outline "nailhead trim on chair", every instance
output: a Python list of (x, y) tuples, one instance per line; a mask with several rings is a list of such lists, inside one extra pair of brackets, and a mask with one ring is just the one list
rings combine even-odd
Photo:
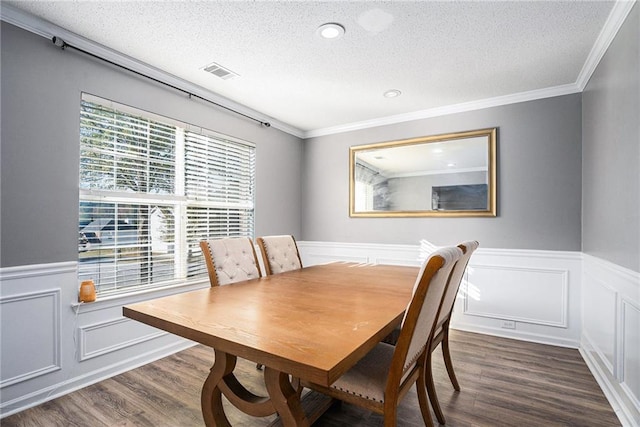
[(404, 367), (403, 370), (403, 374), (407, 372), (408, 370), (414, 366), (417, 360), (420, 356), (426, 347), (427, 346), (422, 346), (420, 350), (412, 357)]
[(384, 403), (384, 401), (379, 399), (353, 392), (349, 390), (339, 387), (333, 386), (331, 387), (335, 389), (349, 394), (372, 401), (380, 403)]

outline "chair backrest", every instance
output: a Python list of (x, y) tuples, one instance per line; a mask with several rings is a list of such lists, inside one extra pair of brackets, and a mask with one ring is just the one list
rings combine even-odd
[(262, 254), (266, 275), (271, 275), (302, 268), (302, 264), (295, 239), (292, 235), (278, 235), (276, 236), (268, 236), (258, 237), (257, 242)]
[(207, 265), (211, 286), (224, 285), (237, 282), (261, 277), (261, 273), (254, 246), (251, 239), (247, 237), (239, 237), (237, 238), (227, 238), (201, 241), (200, 245)]
[(413, 295), (403, 318), (401, 331), (396, 345), (387, 387), (397, 387), (415, 366), (416, 362), (425, 350), (432, 339), (436, 323), (442, 303), (444, 294), (448, 285), (454, 265), (462, 255), (462, 250), (457, 247), (449, 247), (435, 250), (422, 265), (414, 286)]
[(450, 318), (461, 282), (465, 271), (472, 254), (480, 244), (476, 241), (466, 241), (458, 245), (458, 246), (464, 253), (456, 263), (451, 274), (450, 283), (445, 293), (437, 324), (437, 327), (441, 326), (444, 322)]

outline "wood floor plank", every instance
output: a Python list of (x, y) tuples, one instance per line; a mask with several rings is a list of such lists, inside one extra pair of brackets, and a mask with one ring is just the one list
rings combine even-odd
[[(434, 352), (434, 378), (439, 400), (449, 427), (573, 426), (590, 427), (620, 426), (620, 423), (577, 350), (451, 330), (450, 342), (453, 362), (461, 387), (461, 392), (454, 391), (449, 381), (439, 348)], [(54, 426), (103, 427), (197, 427), (204, 425), (200, 409), (200, 392), (213, 361), (213, 349), (200, 345), (0, 420), (3, 427), (50, 427)], [(374, 427), (383, 425), (383, 417), (345, 403), (331, 407), (314, 425), (318, 427)], [(398, 426), (423, 426), (416, 392), (413, 388), (403, 400), (398, 412)], [(254, 363), (239, 359), (235, 373), (240, 381), (257, 394), (266, 393), (262, 379), (262, 371), (257, 370)], [(276, 417), (254, 418), (241, 413), (225, 401), (224, 406), (231, 423), (237, 427), (268, 426)], [(437, 423), (432, 411), (432, 420)]]

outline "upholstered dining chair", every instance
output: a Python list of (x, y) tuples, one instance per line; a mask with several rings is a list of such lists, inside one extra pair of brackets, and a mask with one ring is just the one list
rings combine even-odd
[(424, 262), (415, 282), (412, 298), (405, 313), (398, 341), (395, 346), (381, 342), (329, 387), (304, 381), (303, 385), (342, 401), (357, 405), (383, 415), (385, 427), (397, 426), (397, 406), (415, 382), (422, 416), (426, 426), (433, 426), (424, 384), (425, 378), (425, 360), (430, 347), (443, 298), (453, 266), (463, 253), (457, 246), (437, 250)]
[(236, 237), (200, 241), (200, 244), (206, 263), (211, 286), (224, 285), (261, 277), (261, 272), (254, 246), (252, 240), (247, 237)]
[[(265, 270), (267, 276), (293, 270), (302, 268), (302, 264), (296, 242), (293, 235), (273, 235), (259, 237), (255, 240), (261, 252)], [(263, 365), (257, 364), (257, 369), (261, 369)]]
[(262, 254), (266, 275), (271, 275), (302, 268), (302, 264), (296, 242), (294, 236), (290, 235), (276, 235), (259, 237), (256, 240)]
[(479, 245), (478, 241), (465, 241), (457, 246), (463, 251), (463, 254), (456, 263), (452, 271), (449, 285), (444, 295), (442, 305), (435, 328), (430, 350), (427, 355), (426, 360), (426, 386), (431, 404), (438, 420), (440, 424), (445, 424), (445, 418), (438, 401), (433, 376), (431, 359), (432, 353), (440, 343), (445, 364), (448, 375), (453, 386), (456, 391), (460, 391), (460, 387), (454, 371), (451, 357), (449, 349), (449, 326), (456, 297), (470, 258)]

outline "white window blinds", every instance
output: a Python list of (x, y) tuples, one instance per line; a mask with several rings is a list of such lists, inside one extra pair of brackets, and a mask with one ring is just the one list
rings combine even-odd
[(93, 279), (99, 295), (172, 284), (192, 278), (205, 277), (206, 269), (199, 247), (199, 240), (231, 236), (254, 236), (255, 147), (247, 143), (216, 135), (208, 131), (197, 131), (171, 120), (85, 95), (81, 103), (80, 124), (79, 280)]

